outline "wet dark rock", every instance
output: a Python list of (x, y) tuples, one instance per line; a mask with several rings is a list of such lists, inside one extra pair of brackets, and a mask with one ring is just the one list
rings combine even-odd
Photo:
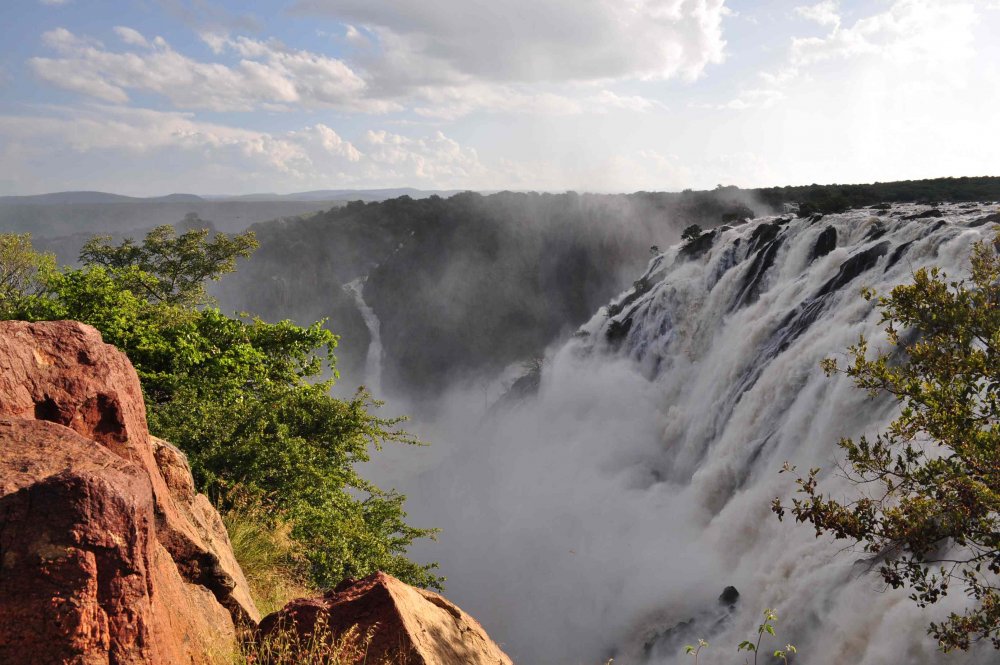
[(680, 257), (688, 260), (692, 260), (703, 256), (712, 246), (717, 232), (714, 230), (703, 234), (697, 238), (690, 241), (682, 247), (679, 253)]
[[(843, 263), (835, 276), (829, 280), (814, 294), (793, 310), (789, 312), (777, 328), (773, 336), (763, 347), (761, 355), (765, 357), (773, 357), (786, 349), (807, 330), (820, 317), (829, 300), (827, 296), (841, 288), (866, 271), (875, 266), (879, 258), (887, 253), (890, 245), (888, 241), (884, 241), (850, 257)], [(744, 377), (736, 389), (742, 392), (750, 389), (761, 375), (758, 369)]]
[[(783, 243), (783, 238), (779, 237), (772, 240), (756, 254), (752, 263), (745, 274), (743, 284), (732, 308), (737, 309), (756, 302), (762, 292), (763, 278), (775, 261), (777, 253)], [(755, 241), (751, 238), (751, 248)]]
[(885, 268), (885, 272), (892, 268), (902, 258), (912, 245), (913, 241), (903, 243), (894, 249), (888, 260)]
[(633, 283), (633, 288), (621, 301), (611, 304), (608, 308), (608, 317), (615, 317), (640, 298), (652, 288), (652, 283), (644, 277), (637, 280)]
[(759, 224), (752, 232), (749, 239), (748, 254), (758, 251), (764, 246), (774, 240), (777, 236), (781, 229), (779, 224), (775, 223)]
[(607, 341), (613, 345), (618, 345), (626, 338), (633, 324), (633, 318), (629, 317), (622, 320), (612, 320), (608, 326), (605, 334)]
[(525, 401), (537, 395), (540, 386), (542, 367), (540, 363), (529, 368), (527, 372), (516, 379), (491, 408), (490, 412), (495, 412), (509, 406)]
[(886, 234), (887, 230), (883, 224), (879, 223), (874, 223), (864, 237), (864, 241), (870, 241), (878, 239)]
[(1000, 224), (1000, 213), (994, 213), (975, 219), (967, 225), (971, 228), (977, 227), (992, 223)]
[(820, 297), (838, 290), (864, 272), (874, 267), (878, 260), (887, 253), (890, 245), (889, 241), (883, 241), (871, 247), (848, 258), (841, 266), (837, 274), (821, 287), (815, 297)]
[(832, 226), (828, 226), (820, 233), (810, 254), (810, 262), (811, 262), (830, 253), (837, 246), (837, 233), (836, 228)]
[(732, 586), (726, 586), (719, 598), (719, 603), (728, 607), (732, 607), (739, 601), (740, 595), (737, 589)]
[(928, 218), (943, 217), (944, 213), (940, 210), (936, 208), (933, 208), (929, 210), (904, 217), (904, 219), (909, 220), (926, 219)]
[(884, 211), (890, 210), (892, 206), (888, 203), (880, 203), (868, 207), (873, 210), (877, 210)]
[(947, 226), (947, 222), (943, 220), (939, 220), (937, 223), (923, 234), (923, 237), (926, 237), (935, 233), (943, 227)]

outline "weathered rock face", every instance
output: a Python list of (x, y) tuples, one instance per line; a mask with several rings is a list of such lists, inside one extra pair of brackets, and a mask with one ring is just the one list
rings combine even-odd
[(149, 436), (139, 381), (125, 355), (103, 342), (96, 329), (74, 322), (0, 322), (0, 628), (0, 662), (13, 664), (54, 663), (221, 663), (233, 646), (234, 620), (256, 620), (258, 615), (220, 519), (205, 497), (196, 494), (185, 458), (174, 446)]
[(304, 635), (311, 635), (318, 620), (334, 640), (352, 628), (361, 636), (371, 633), (371, 641), (357, 662), (388, 662), (401, 665), (511, 665), (512, 661), (490, 638), (476, 620), (438, 594), (408, 585), (385, 573), (377, 573), (362, 580), (348, 580), (321, 597), (293, 600), (281, 610), (266, 617), (260, 624), (262, 640), (278, 631), (293, 629)]

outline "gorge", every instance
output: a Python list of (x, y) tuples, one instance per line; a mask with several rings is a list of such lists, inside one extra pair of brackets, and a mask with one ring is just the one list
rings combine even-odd
[[(787, 501), (796, 488), (781, 464), (823, 467), (822, 486), (839, 495), (858, 491), (837, 475), (837, 438), (875, 432), (894, 416), (893, 403), (870, 399), (844, 376), (824, 377), (820, 360), (841, 353), (863, 333), (877, 346), (884, 341), (874, 306), (859, 296), (862, 285), (884, 292), (923, 266), (939, 266), (956, 278), (965, 273), (971, 243), (990, 237), (989, 205), (904, 205), (812, 217), (774, 216), (711, 231), (686, 246), (678, 243), (653, 259), (636, 284), (596, 312), (571, 338), (547, 349), (537, 394), (483, 415), (481, 397), (456, 388), (447, 394), (442, 416), (416, 430), (435, 443), (428, 450), (393, 452), (376, 469), (409, 495), (413, 519), (443, 527), (439, 542), (417, 546), (416, 553), (441, 561), (452, 597), (478, 616), (518, 662), (684, 663), (683, 646), (703, 637), (717, 647), (702, 652), (699, 663), (730, 663), (737, 643), (753, 633), (765, 607), (779, 615), (777, 648), (791, 640), (807, 663), (991, 663), (992, 650), (943, 656), (923, 633), (931, 611), (941, 615), (964, 600), (960, 592), (922, 613), (899, 591), (886, 590), (867, 556), (775, 519), (768, 506), (775, 496)], [(426, 456), (419, 473), (402, 472), (403, 456)], [(719, 597), (729, 585), (739, 590), (738, 602), (720, 604)]]

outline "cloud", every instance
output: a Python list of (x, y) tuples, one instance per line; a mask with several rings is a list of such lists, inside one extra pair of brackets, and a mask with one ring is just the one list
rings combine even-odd
[(687, 0), (664, 2), (657, 0), (556, 0), (540, 3), (533, 0), (494, 0), (488, 3), (471, 3), (461, 0), (300, 0), (292, 9), (299, 14), (325, 16), (338, 21), (368, 27), (382, 48), (383, 56), (377, 66), (396, 70), (398, 79), (430, 79), (517, 82), (552, 82), (639, 79), (698, 78), (709, 64), (723, 62), (724, 52), (721, 23), (726, 13), (722, 0)]
[[(491, 176), (475, 151), (438, 131), (425, 136), (407, 136), (379, 129), (363, 132), (357, 141), (350, 140), (322, 122), (289, 132), (261, 132), (196, 120), (191, 114), (91, 104), (80, 108), (46, 107), (31, 115), (0, 115), (0, 172), (15, 173), (19, 191), (42, 189), (31, 182), (46, 182), (45, 187), (121, 190), (120, 173), (129, 173), (129, 182), (150, 188), (146, 193), (173, 191), (264, 191), (326, 188), (416, 185), (434, 188), (461, 188), (479, 186)], [(172, 169), (164, 170), (161, 164), (169, 162)]]
[(370, 40), (360, 31), (354, 25), (347, 25), (345, 30), (344, 39), (349, 43), (361, 47), (367, 47), (371, 45)]
[(660, 102), (638, 95), (621, 95), (604, 88), (592, 95), (589, 87), (556, 87), (557, 92), (543, 91), (537, 86), (471, 84), (463, 86), (428, 86), (412, 92), (416, 100), (414, 109), (417, 114), (429, 118), (452, 120), (477, 111), (493, 113), (524, 114), (538, 116), (565, 116), (593, 113), (601, 114), (614, 111), (645, 112), (666, 108)]
[(918, 89), (932, 90), (939, 86), (949, 86), (961, 82), (971, 68), (963, 66), (974, 54), (974, 29), (976, 22), (976, 4), (970, 1), (940, 2), (933, 0), (897, 0), (885, 10), (859, 19), (849, 26), (842, 25), (836, 2), (826, 1), (811, 6), (797, 7), (796, 12), (806, 18), (832, 27), (824, 37), (792, 37), (786, 62), (775, 70), (758, 74), (763, 86), (745, 89), (730, 101), (714, 107), (738, 110), (770, 107), (788, 96), (790, 89), (807, 84), (813, 68), (839, 62), (836, 71), (826, 76), (842, 80), (860, 76), (867, 80), (883, 78), (886, 86), (903, 87), (908, 92)]
[(824, 0), (813, 5), (802, 6), (798, 6), (794, 8), (795, 13), (807, 20), (813, 21), (825, 26), (831, 26), (835, 28), (840, 25), (841, 19), (839, 12), (839, 2), (836, 0)]
[(145, 48), (149, 48), (151, 45), (141, 33), (131, 28), (123, 26), (115, 26), (114, 31), (125, 44), (133, 46), (137, 46)]
[(216, 35), (206, 35), (205, 42), (219, 51), (229, 49), (241, 56), (239, 63), (232, 67), (218, 63), (196, 61), (177, 52), (161, 36), (149, 41), (137, 30), (121, 26), (115, 29), (124, 44), (134, 49), (119, 52), (108, 50), (99, 42), (79, 37), (63, 28), (43, 33), (43, 43), (62, 56), (57, 58), (36, 57), (29, 60), (29, 66), (42, 79), (54, 85), (109, 102), (123, 103), (129, 100), (129, 90), (160, 94), (178, 108), (220, 111), (241, 111), (288, 106), (383, 112), (396, 108), (390, 102), (365, 99), (366, 82), (343, 61), (307, 51), (291, 49), (275, 42), (264, 42), (242, 37), (234, 39)]
[(60, 6), (68, 4), (72, 0), (39, 0), (40, 4), (47, 6)]
[(55, 56), (29, 58), (28, 67), (44, 82), (106, 102), (126, 105), (137, 92), (159, 95), (177, 109), (244, 112), (328, 109), (354, 113), (391, 113), (409, 110), (428, 120), (452, 120), (476, 112), (561, 116), (618, 111), (647, 112), (664, 106), (649, 98), (615, 92), (613, 80), (577, 81), (551, 83), (489, 80), (459, 72), (431, 54), (412, 52), (413, 40), (376, 26), (345, 25), (342, 40), (358, 56), (355, 62), (289, 47), (279, 41), (211, 31), (198, 34), (216, 57), (201, 61), (180, 53), (160, 36), (150, 38), (129, 26), (117, 26), (113, 29), (121, 44), (113, 49), (96, 40), (59, 27), (42, 34), (42, 42)]
[(595, 110), (601, 111), (616, 110), (614, 109), (641, 112), (645, 112), (650, 111), (656, 108), (664, 109), (665, 107), (659, 102), (638, 95), (626, 96), (619, 95), (609, 90), (605, 89), (599, 93), (591, 97), (588, 101)]
[(790, 59), (793, 65), (802, 66), (829, 60), (851, 58), (859, 56), (874, 56), (897, 63), (932, 67), (970, 57), (973, 51), (973, 28), (975, 24), (976, 8), (974, 2), (953, 2), (943, 3), (936, 0), (897, 0), (888, 10), (860, 19), (851, 27), (835, 29), (825, 37), (792, 39)]
[(174, 17), (197, 32), (210, 31), (226, 31), (230, 30), (256, 32), (261, 31), (262, 25), (257, 18), (250, 14), (232, 12), (220, 4), (207, 0), (155, 0), (158, 4)]
[(369, 159), (366, 176), (396, 181), (410, 177), (425, 182), (473, 182), (487, 171), (482, 165), (475, 150), (461, 145), (439, 131), (428, 137), (415, 139), (384, 131), (369, 131), (365, 135), (364, 143)]

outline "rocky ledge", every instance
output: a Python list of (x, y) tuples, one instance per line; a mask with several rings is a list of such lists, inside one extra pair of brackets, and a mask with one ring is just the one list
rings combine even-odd
[(0, 593), (0, 663), (214, 663), (232, 650), (235, 621), (256, 621), (259, 617), (219, 516), (205, 496), (196, 494), (185, 458), (176, 448), (149, 435), (138, 377), (125, 355), (103, 341), (96, 329), (74, 322), (0, 322)]
[[(34, 323), (0, 321), (0, 662), (9, 665), (49, 665), (210, 664), (232, 662), (238, 624), (254, 627), (260, 618), (219, 515), (204, 495), (197, 494), (185, 456), (176, 447), (149, 434), (139, 379), (127, 358), (89, 326), (69, 321)], [(360, 581), (347, 581), (322, 597), (296, 600), (259, 624), (262, 638), (278, 628), (308, 634), (320, 616), (333, 638), (350, 631), (371, 638), (367, 658), (384, 657), (399, 665), (506, 664), (511, 663), (475, 620), (443, 598), (380, 573)]]
[(351, 631), (365, 644), (358, 656), (358, 665), (366, 662), (412, 665), (512, 665), (512, 661), (490, 638), (478, 622), (439, 594), (410, 586), (381, 571), (361, 580), (346, 580), (323, 596), (293, 600), (280, 611), (267, 616), (260, 625), (260, 639), (266, 639), (278, 632), (292, 630), (299, 634), (303, 643), (317, 635), (330, 641)]

